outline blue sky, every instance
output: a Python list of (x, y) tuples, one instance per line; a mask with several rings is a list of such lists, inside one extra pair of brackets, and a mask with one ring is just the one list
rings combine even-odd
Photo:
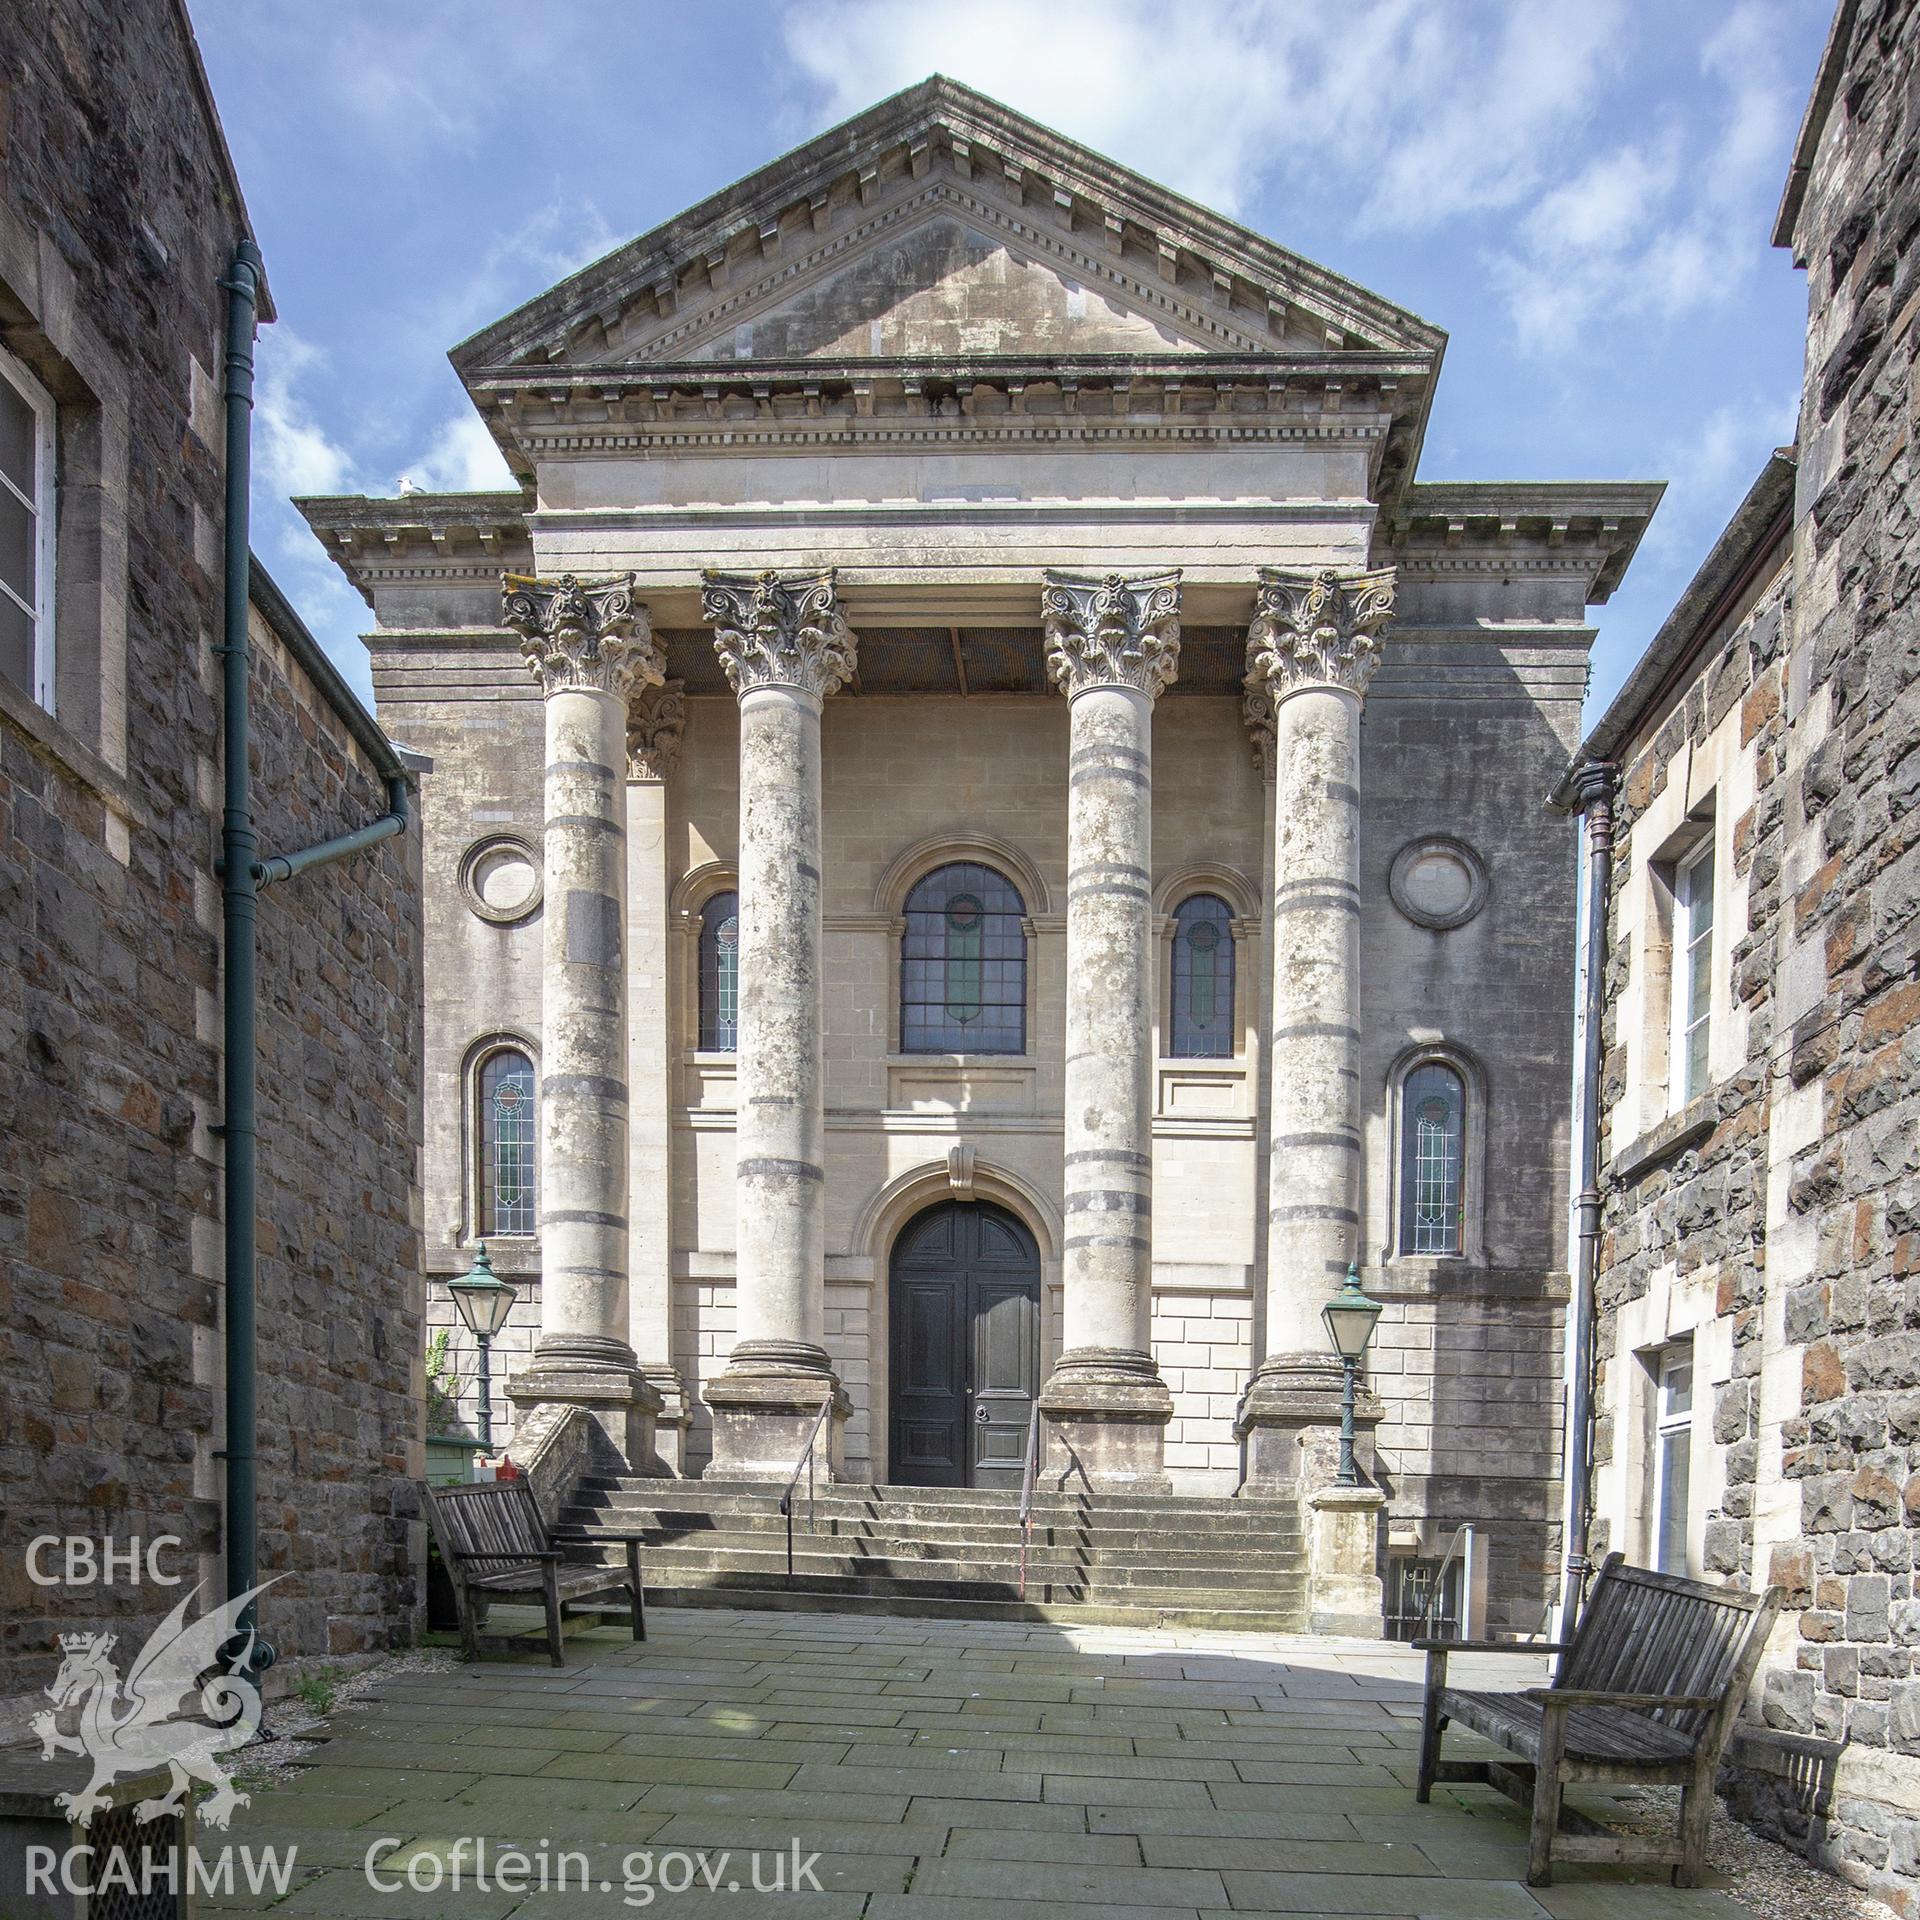
[(444, 359), (448, 347), (568, 273), (824, 128), (936, 69), (967, 81), (1436, 322), (1451, 338), (1420, 469), (1421, 479), (1665, 478), (1670, 492), (1621, 591), (1600, 611), (1590, 717), (1619, 685), (1772, 447), (1792, 438), (1801, 364), (1806, 284), (1768, 234), (1831, 8), (1819, 0), (1183, 0), (803, 0), (657, 5), (648, 0), (325, 0), (189, 0), (282, 318), (261, 336), (255, 545), (357, 687), (369, 687), (359, 635), (371, 617), (284, 501), (291, 493), (501, 485), (505, 472)]

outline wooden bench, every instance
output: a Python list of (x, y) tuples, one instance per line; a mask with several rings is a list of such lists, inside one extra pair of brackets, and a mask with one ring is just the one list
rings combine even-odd
[[(1776, 1586), (1758, 1595), (1628, 1567), (1617, 1553), (1604, 1562), (1570, 1642), (1557, 1643), (1415, 1641), (1428, 1658), (1416, 1799), (1427, 1803), (1435, 1781), (1489, 1783), (1531, 1809), (1528, 1885), (1550, 1885), (1552, 1859), (1672, 1866), (1676, 1885), (1696, 1886), (1704, 1869), (1716, 1771), (1783, 1596)], [(1574, 1783), (1673, 1784), (1683, 1788), (1677, 1842), (1620, 1835), (1562, 1806), (1564, 1788)], [(1450, 1654), (1558, 1654), (1553, 1685), (1512, 1692), (1473, 1691), (1446, 1684)], [(1506, 1749), (1515, 1761), (1442, 1761), (1441, 1732), (1454, 1721)]]
[[(564, 1607), (616, 1595), (625, 1596), (635, 1641), (647, 1638), (638, 1536), (625, 1536), (626, 1562), (624, 1569), (570, 1562), (554, 1547), (530, 1485), (523, 1479), (426, 1488), (431, 1524), (453, 1585), (463, 1647), (468, 1659), (478, 1659), (482, 1648), (481, 1622), (491, 1601), (532, 1599), (544, 1604), (549, 1652), (554, 1666), (564, 1665), (562, 1621)], [(500, 1636), (485, 1636), (487, 1646), (499, 1649), (513, 1644)]]

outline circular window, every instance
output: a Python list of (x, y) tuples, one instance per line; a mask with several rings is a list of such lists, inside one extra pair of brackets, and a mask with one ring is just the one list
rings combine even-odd
[(1389, 891), (1397, 908), (1414, 923), (1435, 930), (1449, 930), (1471, 921), (1485, 906), (1489, 888), (1485, 866), (1476, 852), (1463, 841), (1436, 834), (1409, 843), (1395, 856), (1389, 875)]
[(500, 925), (517, 921), (531, 913), (541, 899), (541, 879), (537, 856), (529, 843), (515, 836), (499, 835), (477, 843), (469, 849), (462, 862), (461, 883), (472, 910), (483, 919)]

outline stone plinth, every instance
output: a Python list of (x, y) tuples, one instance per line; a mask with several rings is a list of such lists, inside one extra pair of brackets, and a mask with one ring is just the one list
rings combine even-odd
[(840, 1478), (844, 1454), (844, 1428), (852, 1404), (820, 1349), (800, 1343), (763, 1340), (738, 1342), (730, 1355), (727, 1370), (708, 1383), (704, 1396), (713, 1412), (713, 1453), (707, 1472), (712, 1478), (787, 1481), (793, 1474), (825, 1403), (832, 1407), (815, 1445), (816, 1469), (822, 1481)]
[(1381, 1574), (1387, 1498), (1377, 1488), (1328, 1486), (1311, 1495), (1303, 1505), (1308, 1561), (1308, 1625), (1311, 1632), (1381, 1639), (1384, 1625), (1384, 1589)]
[(1150, 1356), (1123, 1349), (1082, 1348), (1063, 1350), (1039, 1397), (1045, 1432), (1042, 1481), (1049, 1487), (1071, 1488), (1078, 1485), (1101, 1491), (1169, 1492), (1172, 1486), (1164, 1467), (1164, 1435), (1173, 1410), (1172, 1396)]

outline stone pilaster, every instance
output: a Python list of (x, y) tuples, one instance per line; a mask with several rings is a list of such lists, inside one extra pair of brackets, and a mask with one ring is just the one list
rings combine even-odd
[(587, 1405), (626, 1463), (643, 1467), (653, 1456), (652, 1422), (660, 1402), (638, 1373), (628, 1332), (628, 1057), (626, 951), (626, 727), (630, 691), (662, 680), (661, 657), (628, 576), (598, 582), (509, 576), (504, 576), (504, 623), (520, 634), (528, 664), (545, 693), (545, 876), (540, 1139), (541, 1333), (527, 1370), (508, 1386), (509, 1396), (523, 1412), (551, 1402)]
[(1151, 724), (1154, 700), (1175, 677), (1179, 652), (1179, 575), (1084, 577), (1048, 572), (1041, 602), (1049, 673), (1070, 704), (1065, 1135), (1064, 1331), (1061, 1353), (1042, 1392), (1049, 1475), (1084, 1479), (1098, 1488), (1164, 1489), (1164, 1437), (1173, 1402), (1151, 1355), (1153, 927), (1151, 907)]
[[(1359, 1252), (1359, 735), (1361, 708), (1393, 602), (1392, 571), (1292, 573), (1263, 568), (1249, 634), (1246, 713), (1257, 751), (1271, 755), (1274, 820), (1269, 1164), (1264, 1356), (1243, 1397), (1238, 1420), (1249, 1483), (1309, 1490), (1333, 1474), (1329, 1422), (1338, 1423), (1342, 1374), (1319, 1315)], [(1379, 1404), (1367, 1395), (1361, 1418), (1377, 1422)]]
[(854, 671), (855, 643), (829, 570), (814, 574), (706, 575), (702, 609), (740, 709), (740, 920), (736, 1127), (736, 1342), (725, 1369), (705, 1390), (713, 1415), (712, 1477), (785, 1479), (825, 1403), (833, 1408), (824, 1432), (829, 1469), (837, 1473), (847, 1402), (824, 1347), (824, 1211), (821, 944), (821, 720), (823, 703)]
[(673, 679), (638, 691), (629, 708), (626, 739), (628, 924), (631, 956), (629, 1038), (629, 1190), (631, 1195), (629, 1336), (645, 1379), (663, 1402), (655, 1423), (655, 1470), (665, 1474), (683, 1473), (691, 1408), (684, 1381), (672, 1361), (670, 1091), (672, 1047), (665, 968), (669, 942), (667, 850), (669, 779), (677, 762), (687, 714), (683, 684)]

